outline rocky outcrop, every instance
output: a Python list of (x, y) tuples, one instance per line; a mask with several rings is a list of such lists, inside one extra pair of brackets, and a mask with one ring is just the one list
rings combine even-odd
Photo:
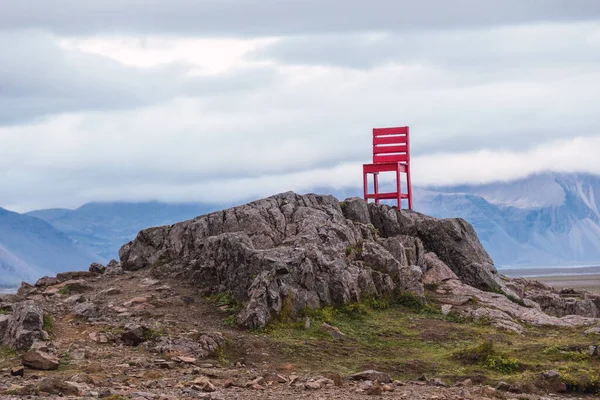
[[(122, 247), (119, 253), (121, 260), (119, 268), (129, 272), (149, 267), (155, 276), (179, 277), (196, 283), (206, 294), (228, 292), (237, 300), (246, 304), (236, 318), (240, 325), (252, 328), (265, 326), (274, 316), (283, 313), (294, 315), (307, 307), (335, 306), (360, 301), (368, 297), (380, 298), (400, 293), (410, 293), (424, 301), (424, 282), (437, 285), (459, 280), (467, 287), (502, 294), (525, 304), (518, 292), (520, 287), (497, 273), (492, 261), (480, 243), (471, 225), (461, 219), (436, 219), (416, 212), (368, 203), (354, 197), (341, 202), (331, 196), (301, 195), (287, 192), (241, 206), (205, 215), (170, 226), (152, 228), (140, 232), (135, 239)], [(534, 298), (526, 300), (538, 305)]]

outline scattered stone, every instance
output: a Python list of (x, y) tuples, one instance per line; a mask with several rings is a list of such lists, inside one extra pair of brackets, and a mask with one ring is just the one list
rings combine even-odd
[(103, 274), (107, 268), (103, 265), (95, 262), (91, 264), (89, 268), (89, 272), (96, 274)]
[(11, 368), (10, 372), (11, 376), (23, 376), (24, 374), (24, 367), (22, 366), (19, 366)]
[(309, 317), (306, 317), (304, 325), (305, 330), (310, 330), (311, 326), (311, 321)]
[(117, 295), (122, 293), (121, 290), (120, 290), (116, 288), (111, 288), (104, 290), (99, 293), (102, 296), (112, 296)]
[(316, 390), (321, 389), (321, 385), (317, 382), (313, 381), (309, 381), (305, 383), (304, 387), (308, 390)]
[(542, 373), (541, 375), (542, 381), (543, 379), (544, 386), (548, 387), (552, 391), (558, 393), (563, 393), (567, 391), (566, 385), (563, 381), (559, 373), (553, 370)]
[(141, 304), (149, 302), (147, 301), (149, 300), (145, 297), (136, 297), (124, 303), (123, 304), (124, 307), (129, 307), (133, 305), (134, 304)]
[(501, 391), (509, 391), (511, 385), (503, 381), (499, 381), (495, 388), (495, 389)]
[(267, 383), (280, 383), (284, 384), (289, 382), (287, 379), (281, 375), (273, 373), (265, 374), (264, 378)]
[(588, 354), (592, 357), (594, 357), (600, 355), (600, 346), (596, 345), (590, 345), (588, 349)]
[(124, 329), (120, 337), (124, 344), (128, 346), (136, 346), (148, 340), (148, 336), (150, 332), (150, 329), (143, 325), (132, 323), (130, 323), (125, 325)]
[(79, 303), (82, 303), (86, 301), (86, 298), (81, 294), (76, 294), (69, 297), (62, 301), (63, 303), (71, 305)]
[(109, 340), (106, 334), (97, 332), (93, 332), (89, 334), (89, 338), (93, 341), (95, 342), (104, 344), (109, 342)]
[(182, 336), (171, 337), (169, 336), (163, 336), (157, 339), (153, 345), (154, 350), (161, 353), (165, 353), (186, 354), (200, 359), (212, 356), (216, 353), (218, 349), (225, 341), (224, 336), (219, 332), (203, 333), (199, 338), (193, 338)]
[(442, 379), (438, 378), (434, 378), (430, 383), (435, 386), (444, 387), (448, 387), (449, 385), (445, 383)]
[(200, 388), (195, 390), (197, 390), (205, 392), (214, 392), (217, 390), (213, 383), (206, 377), (199, 377), (201, 378), (197, 378), (192, 381), (193, 384), (198, 386)]
[(326, 374), (325, 377), (333, 381), (335, 386), (341, 387), (342, 385), (343, 387), (343, 379), (341, 375), (337, 373), (329, 373), (331, 374)]
[(342, 340), (346, 338), (346, 335), (342, 333), (339, 329), (339, 328), (332, 326), (324, 322), (321, 326), (320, 329), (328, 333), (335, 339)]
[(379, 382), (375, 382), (371, 387), (366, 390), (366, 394), (369, 395), (381, 395), (383, 394), (383, 390), (381, 384), (380, 386)]
[(57, 356), (44, 352), (36, 350), (37, 351), (30, 351), (22, 355), (21, 359), (24, 366), (32, 369), (41, 370), (54, 370), (58, 369), (59, 365), (59, 361)]
[(158, 280), (148, 278), (144, 278), (141, 282), (141, 285), (146, 286), (152, 286), (157, 285), (161, 282)]
[(63, 381), (58, 378), (44, 378), (39, 382), (37, 390), (40, 392), (56, 395), (79, 396), (82, 394), (80, 389), (75, 383)]
[(183, 356), (180, 356), (176, 357), (176, 360), (181, 362), (184, 363), (191, 364), (195, 364), (197, 360), (196, 358)]
[(393, 386), (386, 384), (385, 384), (381, 386), (383, 392), (391, 392), (395, 391), (395, 388)]
[(367, 370), (347, 377), (351, 380), (358, 381), (377, 381), (383, 383), (390, 383), (391, 381), (389, 375), (385, 373), (372, 370)]

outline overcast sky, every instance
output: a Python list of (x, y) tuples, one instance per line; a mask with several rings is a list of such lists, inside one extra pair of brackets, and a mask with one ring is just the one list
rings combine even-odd
[(600, 5), (598, 0), (420, 0), (200, 0), (0, 0), (0, 206), (18, 211), (50, 207), (75, 207), (92, 200), (238, 201), (290, 190), (304, 192), (316, 188), (361, 188), (361, 165), (371, 157), (371, 128), (410, 125), (414, 185), (474, 183), (516, 178), (547, 170), (600, 173)]

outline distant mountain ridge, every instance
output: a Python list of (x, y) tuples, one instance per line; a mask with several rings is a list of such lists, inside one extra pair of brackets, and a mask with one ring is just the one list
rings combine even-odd
[(74, 210), (64, 209), (51, 209), (28, 212), (27, 215), (44, 220), (52, 225), (103, 258), (108, 259), (116, 258), (119, 248), (134, 237), (141, 230), (149, 227), (166, 225), (192, 218), (220, 208), (222, 206), (193, 203), (178, 203), (142, 202), (138, 203), (120, 202), (95, 202), (86, 204)]
[(91, 253), (85, 247), (80, 245), (45, 221), (29, 216), (16, 213), (0, 208), (0, 285), (5, 286), (18, 284), (23, 280), (30, 281), (46, 274), (50, 274), (71, 269), (81, 269), (82, 265), (86, 265), (93, 261), (104, 261), (101, 257)]
[[(482, 243), (498, 266), (553, 266), (600, 265), (600, 177), (588, 174), (544, 173), (509, 182), (498, 182), (489, 184), (414, 188), (415, 210), (439, 218), (462, 217), (474, 226)], [(116, 257), (120, 247), (134, 238), (141, 229), (170, 224), (229, 207), (234, 204), (217, 204), (142, 202), (106, 202), (86, 204), (74, 210), (64, 209), (50, 209), (33, 211), (23, 215), (0, 209), (0, 285), (17, 284), (22, 280), (34, 280), (44, 274), (76, 269), (84, 269), (93, 261), (104, 262)], [(362, 195), (362, 188), (347, 188), (343, 190), (320, 189), (315, 193), (332, 193), (339, 199)]]
[(484, 246), (498, 265), (517, 266), (599, 265), (600, 264), (600, 177), (589, 174), (544, 173), (513, 181), (479, 185), (419, 188), (415, 192), (417, 210), (437, 217), (462, 217), (473, 224)]

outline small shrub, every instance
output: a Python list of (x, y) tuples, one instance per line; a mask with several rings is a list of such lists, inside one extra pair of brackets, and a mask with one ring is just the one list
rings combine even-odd
[(479, 345), (468, 348), (455, 353), (454, 355), (457, 359), (468, 362), (473, 363), (480, 363), (484, 362), (491, 356), (495, 354), (494, 351), (493, 342), (488, 340)]
[(69, 295), (70, 293), (70, 291), (68, 287), (67, 286), (63, 286), (63, 287), (59, 289), (57, 293), (63, 296)]
[(237, 318), (235, 314), (231, 314), (223, 320), (223, 323), (227, 326), (233, 327), (237, 326)]
[(401, 306), (418, 311), (422, 309), (424, 305), (422, 299), (415, 295), (411, 293), (406, 292), (402, 292), (395, 295), (393, 299), (393, 304), (396, 305)]
[(360, 318), (368, 314), (369, 310), (368, 306), (362, 303), (352, 303), (343, 307), (340, 311), (345, 315), (351, 318)]
[(43, 319), (43, 330), (47, 332), (51, 336), (54, 332), (54, 321), (52, 316), (48, 313), (44, 312)]
[(520, 363), (516, 359), (508, 357), (504, 357), (499, 355), (489, 355), (486, 360), (484, 365), (488, 368), (500, 372), (504, 374), (509, 374), (517, 372), (521, 367)]
[(425, 289), (431, 291), (436, 291), (438, 289), (439, 285), (438, 283), (429, 283), (424, 285)]

